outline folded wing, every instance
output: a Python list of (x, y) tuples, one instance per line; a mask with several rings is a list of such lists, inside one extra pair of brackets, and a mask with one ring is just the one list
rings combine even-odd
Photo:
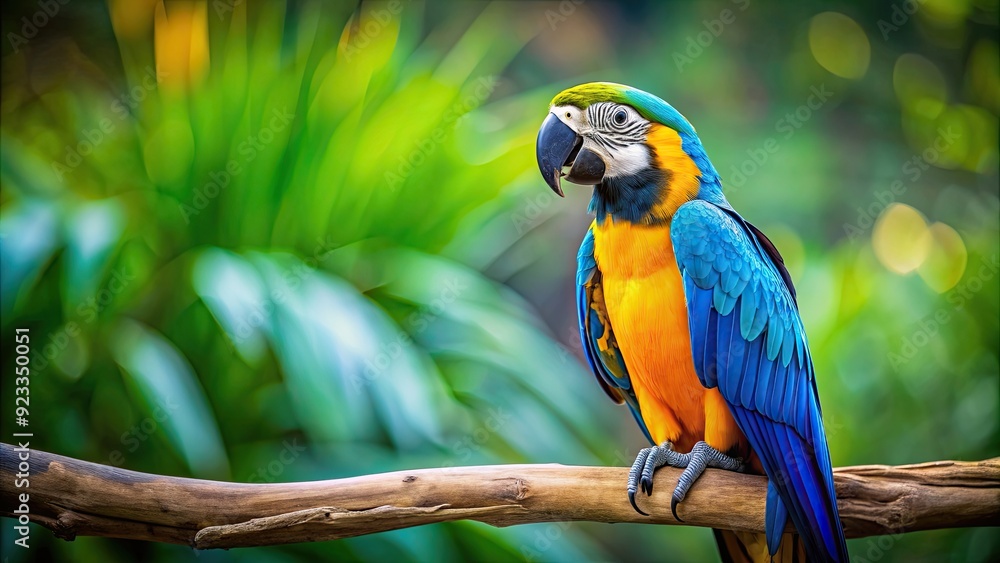
[(790, 280), (772, 244), (734, 211), (698, 199), (682, 205), (672, 218), (671, 237), (685, 289), (695, 367), (701, 382), (708, 388), (717, 387), (730, 407), (736, 421), (760, 459), (775, 493), (769, 494), (766, 519), (769, 551), (775, 553), (788, 515), (801, 536), (813, 561), (848, 561), (846, 545), (837, 510), (829, 456), (811, 359)]
[(576, 277), (578, 318), (583, 349), (588, 362), (604, 391), (617, 403), (626, 403), (648, 440), (654, 443), (643, 420), (625, 363), (607, 315), (603, 295), (603, 278), (594, 258), (594, 241), (592, 227), (586, 234), (578, 254), (578, 268)]

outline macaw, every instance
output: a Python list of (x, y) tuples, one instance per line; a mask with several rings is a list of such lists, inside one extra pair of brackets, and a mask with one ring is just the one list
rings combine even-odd
[[(715, 535), (724, 561), (849, 561), (836, 501), (831, 468), (813, 367), (792, 281), (774, 244), (732, 208), (723, 193), (720, 178), (692, 125), (666, 101), (641, 90), (614, 83), (587, 83), (563, 91), (554, 97), (537, 137), (536, 154), (540, 172), (551, 189), (562, 197), (561, 179), (593, 188), (589, 211), (596, 216), (580, 246), (576, 282), (579, 328), (585, 355), (602, 388), (615, 402), (626, 404), (652, 446), (641, 450), (630, 472), (626, 491), (634, 509), (641, 513), (634, 496), (638, 488), (651, 495), (655, 469), (664, 465), (684, 468), (672, 496), (671, 510), (677, 518), (677, 507), (706, 466), (768, 475), (765, 535), (716, 530)], [(789, 517), (798, 535), (784, 532)]]

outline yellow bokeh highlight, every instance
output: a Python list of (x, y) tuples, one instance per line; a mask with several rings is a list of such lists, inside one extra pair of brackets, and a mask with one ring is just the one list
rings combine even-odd
[(947, 99), (947, 89), (944, 77), (940, 70), (929, 60), (919, 55), (913, 54), (904, 54), (897, 59), (893, 71), (893, 86), (898, 99), (903, 107), (910, 112), (928, 118), (935, 118), (940, 114), (946, 105)]
[(958, 25), (964, 21), (967, 17), (971, 7), (969, 0), (919, 0), (919, 4), (918, 12), (925, 21), (938, 26), (953, 27)]
[(902, 125), (905, 138), (915, 154), (928, 164), (942, 169), (964, 169), (985, 175), (996, 167), (1000, 158), (1000, 149), (997, 136), (998, 120), (996, 116), (982, 107), (965, 104), (946, 105), (935, 118), (922, 113), (904, 108), (902, 116)]
[(898, 274), (907, 274), (917, 269), (925, 261), (930, 250), (931, 242), (928, 226), (922, 214), (910, 205), (894, 203), (887, 207), (879, 217), (874, 227), (872, 239), (873, 248), (877, 258), (886, 268)]
[(109, 10), (113, 28), (119, 39), (130, 40), (142, 39), (148, 37), (153, 24), (154, 12), (158, 5), (162, 4), (162, 0), (109, 0)]
[(355, 110), (354, 119), (359, 119), (360, 103), (368, 90), (368, 86), (376, 70), (384, 67), (390, 59), (396, 47), (401, 27), (401, 15), (407, 4), (398, 2), (366, 2), (355, 12), (342, 30), (336, 52), (328, 54), (321, 68), (330, 68), (319, 85), (310, 119), (317, 119), (324, 115), (338, 120), (347, 112)]
[(951, 227), (943, 223), (937, 222), (930, 226), (926, 235), (929, 239), (929, 251), (926, 259), (918, 268), (918, 273), (928, 286), (938, 293), (943, 293), (951, 289), (962, 279), (967, 263), (967, 251), (961, 236)]
[(869, 66), (871, 55), (871, 47), (867, 36), (859, 24), (846, 15), (835, 12), (824, 12), (813, 17), (810, 23), (808, 34), (810, 49), (817, 63), (830, 72), (843, 78), (856, 79), (863, 77)]
[(154, 44), (157, 75), (163, 85), (187, 87), (198, 84), (204, 76), (209, 64), (209, 50), (207, 8), (207, 2), (172, 1), (165, 5), (162, 1), (156, 6), (154, 22), (155, 34)]
[(405, 4), (397, 2), (367, 2), (362, 4), (343, 30), (338, 45), (338, 54), (344, 61), (364, 66), (379, 67), (385, 64), (390, 58), (395, 49), (401, 26), (401, 15)]
[[(994, 115), (980, 107), (963, 104), (948, 105), (936, 118), (927, 120), (918, 115), (904, 113), (904, 131), (908, 131), (908, 139), (915, 150), (926, 152), (930, 146), (935, 148), (929, 153), (934, 158), (927, 161), (935, 166), (947, 169), (957, 169), (961, 168), (980, 173), (986, 173), (995, 167), (998, 160), (997, 130), (998, 122)], [(938, 139), (945, 136), (949, 142), (942, 144)]]
[(955, 155), (955, 158), (961, 158), (961, 165), (968, 170), (982, 174), (988, 174), (997, 167), (998, 161), (998, 122), (997, 117), (990, 112), (980, 107), (966, 104), (954, 105), (954, 111), (958, 113), (964, 125), (964, 130), (967, 135), (966, 142), (962, 144), (963, 150), (962, 155)]

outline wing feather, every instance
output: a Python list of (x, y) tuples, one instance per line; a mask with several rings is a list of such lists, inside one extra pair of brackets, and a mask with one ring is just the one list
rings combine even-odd
[[(681, 206), (672, 219), (671, 237), (685, 289), (695, 369), (705, 387), (718, 387), (739, 426), (758, 455), (775, 491), (769, 496), (767, 524), (769, 550), (774, 554), (787, 518), (791, 518), (813, 561), (848, 561), (848, 555), (836, 505), (831, 468), (808, 347), (790, 279), (775, 246), (733, 211), (698, 199)], [(780, 505), (772, 507), (773, 499), (780, 499)]]
[(576, 290), (581, 341), (588, 362), (602, 388), (617, 403), (626, 403), (648, 440), (653, 443), (652, 438), (642, 418), (640, 408), (631, 384), (629, 374), (609, 321), (603, 298), (603, 278), (594, 258), (594, 243), (592, 227), (585, 236), (578, 255), (577, 286)]

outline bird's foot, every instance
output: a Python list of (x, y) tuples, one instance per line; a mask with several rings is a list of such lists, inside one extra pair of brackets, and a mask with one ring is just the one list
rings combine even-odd
[(686, 466), (679, 479), (672, 496), (671, 505), (672, 514), (678, 521), (682, 521), (677, 514), (676, 508), (678, 503), (682, 501), (695, 482), (702, 474), (707, 467), (711, 467), (733, 471), (743, 471), (745, 467), (742, 459), (730, 456), (725, 454), (703, 441), (695, 444), (688, 456)]
[(641, 489), (647, 496), (651, 495), (653, 486), (653, 474), (656, 469), (665, 465), (684, 469), (672, 494), (671, 509), (674, 517), (681, 521), (676, 512), (676, 505), (682, 501), (694, 483), (707, 467), (719, 468), (734, 471), (742, 471), (744, 467), (742, 460), (725, 454), (702, 441), (695, 444), (690, 453), (684, 454), (672, 450), (672, 444), (668, 441), (658, 446), (641, 449), (629, 473), (628, 492), (630, 503), (639, 514), (648, 515), (636, 506), (635, 497), (636, 489)]
[(628, 496), (631, 504), (637, 512), (644, 515), (649, 515), (639, 509), (635, 501), (635, 493), (639, 488), (649, 496), (652, 492), (654, 471), (661, 466), (668, 465), (675, 467), (687, 467), (689, 454), (681, 454), (673, 450), (671, 442), (666, 441), (659, 446), (641, 449), (629, 473), (628, 488)]

